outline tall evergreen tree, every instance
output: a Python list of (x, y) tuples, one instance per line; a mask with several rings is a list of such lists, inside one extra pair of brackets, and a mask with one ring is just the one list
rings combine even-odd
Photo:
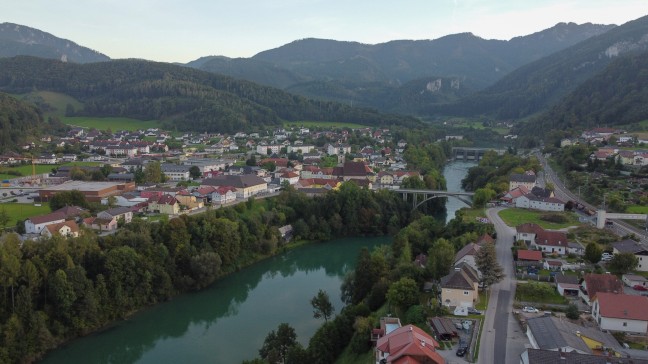
[(486, 243), (481, 248), (475, 255), (475, 262), (479, 271), (481, 272), (482, 276), (481, 281), (486, 286), (496, 283), (502, 280), (504, 276), (503, 269), (497, 261), (496, 253), (494, 244)]

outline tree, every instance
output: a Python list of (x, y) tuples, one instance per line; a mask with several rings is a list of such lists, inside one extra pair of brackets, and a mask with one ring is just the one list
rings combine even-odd
[(445, 239), (441, 238), (435, 242), (435, 244), (428, 250), (428, 260), (427, 265), (428, 271), (432, 276), (433, 278), (438, 279), (448, 274), (454, 262), (455, 252), (453, 245)]
[(478, 269), (482, 275), (481, 281), (486, 287), (502, 280), (504, 276), (503, 269), (497, 261), (495, 248), (494, 244), (488, 243), (482, 246), (475, 256), (475, 261)]
[(199, 167), (197, 166), (191, 166), (189, 170), (190, 178), (195, 179), (199, 178), (203, 175), (202, 174)]
[(0, 228), (1, 228), (7, 225), (10, 220), (10, 217), (6, 210), (3, 208), (4, 209), (0, 210)]
[(626, 252), (628, 253), (623, 253), (615, 254), (609, 262), (608, 266), (611, 271), (616, 274), (625, 274), (633, 270), (637, 267), (638, 263), (638, 258), (632, 253)]
[(488, 201), (492, 200), (496, 195), (495, 191), (489, 188), (481, 188), (476, 190), (474, 195), (473, 198), (473, 207), (475, 208), (480, 207), (484, 207)]
[(593, 264), (597, 263), (601, 260), (601, 256), (603, 251), (596, 242), (591, 242), (587, 244), (585, 251), (585, 259)]
[(146, 169), (144, 171), (144, 178), (146, 182), (151, 182), (155, 183), (164, 182), (166, 179), (166, 177), (162, 171), (160, 162), (154, 161), (156, 162), (151, 162), (146, 165)]
[(323, 290), (320, 289), (316, 295), (311, 300), (311, 304), (313, 307), (313, 314), (314, 318), (324, 318), (326, 323), (328, 320), (332, 315), (334, 311), (334, 308), (330, 301), (328, 294)]
[(89, 204), (82, 192), (75, 190), (65, 191), (59, 192), (50, 198), (50, 207), (52, 211), (54, 211), (66, 206), (76, 206), (88, 209), (89, 208)]
[(391, 285), (387, 293), (387, 297), (390, 303), (406, 311), (409, 307), (418, 303), (419, 295), (419, 288), (416, 282), (410, 278), (404, 277)]
[(273, 329), (266, 337), (262, 347), (259, 351), (259, 355), (264, 359), (271, 363), (285, 363), (287, 356), (289, 350), (297, 344), (295, 330), (288, 323), (281, 323), (276, 332)]
[(573, 320), (577, 320), (580, 316), (578, 309), (578, 307), (574, 304), (569, 304), (566, 311), (566, 317)]

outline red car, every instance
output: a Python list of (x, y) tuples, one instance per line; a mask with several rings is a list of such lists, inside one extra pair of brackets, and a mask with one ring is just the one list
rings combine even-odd
[(635, 290), (642, 291), (648, 291), (648, 288), (645, 287), (641, 285), (636, 285), (633, 287)]

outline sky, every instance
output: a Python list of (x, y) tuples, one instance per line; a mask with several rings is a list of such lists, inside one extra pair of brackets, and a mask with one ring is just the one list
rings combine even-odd
[(0, 22), (10, 22), (32, 27), (72, 41), (105, 54), (112, 58), (139, 58), (167, 62), (187, 62), (207, 55), (221, 55), (231, 57), (250, 57), (261, 51), (272, 49), (299, 39), (319, 38), (375, 44), (398, 39), (435, 39), (451, 34), (470, 32), (482, 38), (507, 40), (513, 37), (531, 34), (551, 27), (560, 22), (611, 24), (620, 25), (648, 14), (647, 0), (354, 0), (0, 0)]

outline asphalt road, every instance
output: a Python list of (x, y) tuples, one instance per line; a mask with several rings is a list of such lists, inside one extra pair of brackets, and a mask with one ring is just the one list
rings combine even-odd
[(515, 335), (512, 331), (515, 326), (510, 324), (512, 318), (512, 308), (516, 285), (511, 248), (515, 234), (515, 229), (508, 227), (496, 214), (504, 208), (492, 208), (487, 210), (487, 216), (494, 225), (497, 235), (496, 248), (497, 258), (506, 276), (501, 281), (490, 288), (490, 298), (485, 317), (484, 328), (482, 332), (478, 363), (519, 363), (519, 356), (524, 349), (524, 344), (520, 344), (519, 335)]

